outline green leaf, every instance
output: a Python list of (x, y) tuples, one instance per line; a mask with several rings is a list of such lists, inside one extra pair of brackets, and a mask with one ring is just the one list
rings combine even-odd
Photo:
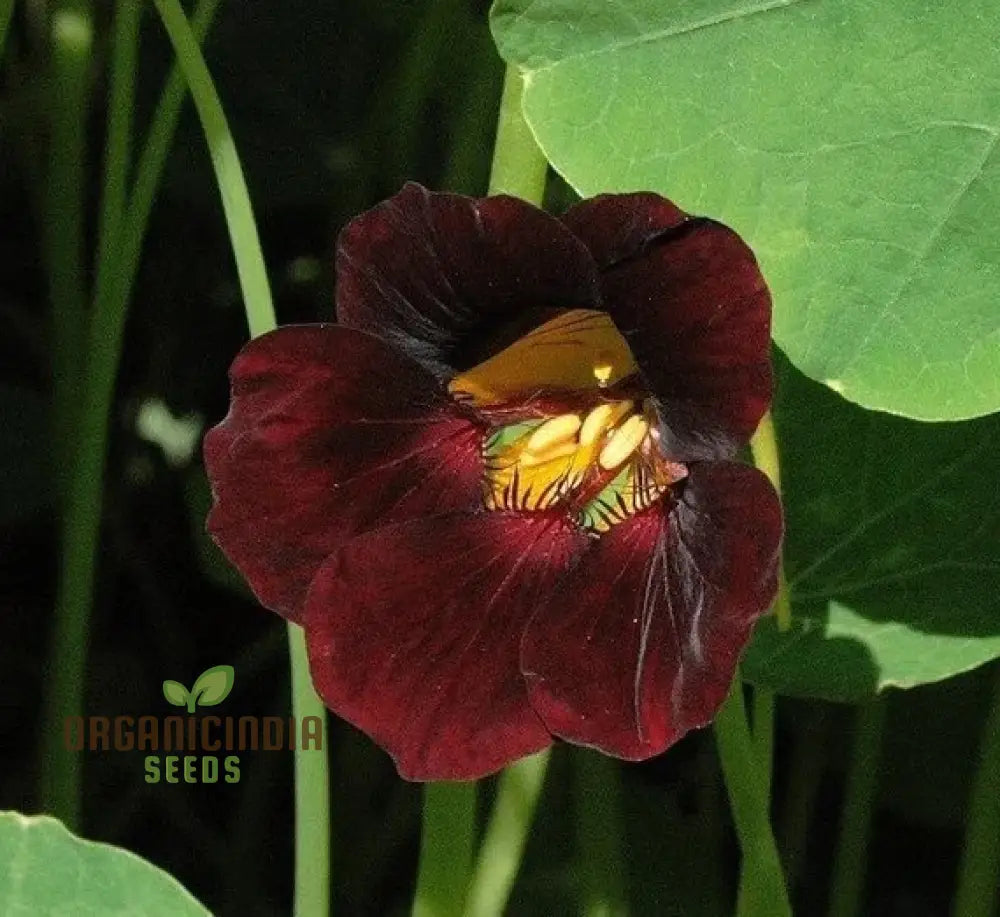
[(166, 700), (171, 704), (177, 706), (186, 706), (189, 697), (189, 693), (186, 687), (182, 684), (176, 681), (170, 680), (165, 680), (162, 686), (163, 694)]
[(794, 612), (792, 632), (781, 635), (770, 618), (759, 626), (744, 663), (745, 677), (785, 693), (845, 700), (860, 700), (890, 686), (907, 687), (951, 677), (1000, 656), (1000, 493), (996, 485), (1000, 415), (962, 423), (924, 424), (860, 409), (801, 376), (781, 360), (775, 416), (782, 451), (787, 531), (787, 560)]
[(618, 0), (496, 0), (491, 22), (502, 56), (526, 70), (524, 112), (546, 156), (581, 195), (648, 188), (669, 196), (690, 212), (708, 215), (734, 226), (755, 249), (774, 294), (774, 337), (799, 369), (861, 405), (921, 419), (963, 419), (1000, 410), (1000, 238), (995, 217), (1000, 204), (1000, 61), (995, 38), (1000, 29), (1000, 6), (990, 0), (953, 4), (922, 0), (881, 3), (868, 0)]
[(209, 912), (173, 877), (127, 850), (74, 837), (59, 821), (48, 817), (27, 817), (18, 813), (3, 812), (0, 818), (0, 913), (14, 917), (59, 917), (70, 914), (128, 915), (132, 917), (210, 917)]
[(234, 668), (230, 665), (219, 665), (208, 669), (199, 676), (192, 688), (192, 694), (198, 706), (213, 706), (222, 702), (231, 692), (234, 682)]

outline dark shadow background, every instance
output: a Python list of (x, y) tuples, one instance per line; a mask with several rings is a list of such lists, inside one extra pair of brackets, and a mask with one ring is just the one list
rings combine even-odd
[[(233, 663), (237, 680), (224, 712), (273, 716), (289, 706), (284, 623), (253, 602), (201, 531), (210, 496), (198, 453), (173, 459), (137, 427), (143, 407), (155, 402), (204, 429), (227, 411), (227, 367), (246, 336), (245, 319), (215, 182), (197, 120), (187, 106), (152, 220), (133, 301), (113, 412), (86, 711), (110, 716), (171, 713), (160, 692), (165, 677), (189, 684), (205, 667)], [(253, 199), (281, 323), (332, 317), (331, 255), (337, 231), (350, 217), (392, 193), (409, 177), (435, 188), (479, 194), (485, 191), (502, 71), (486, 26), (486, 3), (467, 0), (225, 0), (205, 49), (233, 129)], [(0, 808), (34, 811), (41, 682), (58, 662), (47, 655), (57, 556), (47, 417), (50, 377), (47, 290), (41, 261), (37, 174), (39, 131), (31, 24), (21, 6), (0, 76)], [(291, 912), (291, 755), (247, 752), (238, 785), (146, 785), (140, 753), (87, 754), (84, 835), (131, 848), (170, 871), (219, 916), (270, 917)], [(937, 917), (947, 913), (962, 827), (962, 812), (990, 679), (974, 674), (893, 697), (870, 866), (867, 914), (889, 917)], [(699, 733), (653, 763), (623, 767), (631, 897), (636, 915), (723, 915), (734, 892), (737, 855), (709, 735)], [(332, 762), (334, 913), (376, 915), (406, 913), (415, 875), (420, 792), (397, 778), (387, 757), (352, 728), (334, 720), (328, 742)], [(787, 700), (779, 708), (776, 816), (782, 838), (797, 836), (788, 819), (788, 775), (805, 773), (816, 794), (811, 819), (793, 852), (797, 914), (823, 912), (851, 732), (850, 708)], [(558, 749), (510, 914), (575, 914), (570, 759)], [(138, 126), (145, 126), (171, 57), (152, 8), (143, 20)], [(103, 2), (92, 100), (90, 177), (95, 215), (100, 185), (109, 7)], [(554, 181), (553, 200), (568, 200), (568, 190)]]

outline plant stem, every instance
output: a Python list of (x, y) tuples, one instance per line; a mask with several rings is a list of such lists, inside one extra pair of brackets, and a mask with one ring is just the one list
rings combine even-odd
[(551, 752), (547, 749), (509, 766), (500, 776), (498, 790), (492, 813), (483, 839), (470, 885), (465, 917), (499, 917), (503, 914), (520, 864), (543, 784)]
[(84, 372), (86, 323), (85, 259), (84, 255), (86, 170), (86, 131), (91, 81), (90, 74), (93, 32), (90, 4), (85, 0), (60, 0), (51, 13), (48, 176), (45, 203), (44, 242), (52, 312), (54, 473), (60, 495), (65, 491), (67, 470), (72, 466), (72, 452), (77, 441), (74, 431), (74, 408)]
[(411, 917), (459, 917), (463, 914), (469, 884), (475, 837), (476, 783), (440, 783), (428, 783), (424, 789), (423, 818), (419, 870)]
[[(778, 494), (782, 494), (779, 453), (776, 432), (772, 414), (768, 411), (760, 423), (750, 443), (755, 465), (768, 477)], [(778, 584), (778, 591), (775, 601), (774, 609), (779, 630), (786, 631), (790, 628), (792, 611), (789, 588), (786, 580), (783, 560), (779, 559)]]
[[(120, 231), (118, 245), (110, 248), (117, 258), (114, 268), (99, 269), (89, 338), (85, 350), (88, 354), (77, 448), (67, 489), (62, 529), (62, 554), (50, 659), (60, 661), (47, 681), (43, 707), (43, 731), (39, 791), (42, 806), (72, 824), (79, 810), (80, 778), (78, 756), (67, 755), (61, 745), (63, 717), (81, 714), (101, 517), (101, 501), (110, 409), (121, 351), (128, 304), (152, 204), (175, 129), (184, 94), (181, 79), (174, 72), (164, 89), (142, 154), (128, 212)], [(202, 0), (196, 18), (200, 32), (204, 35), (219, 0)], [(112, 93), (112, 105), (131, 103), (124, 93)], [(127, 121), (123, 114), (111, 111), (108, 118)]]
[(586, 748), (574, 749), (574, 762), (576, 774), (575, 801), (579, 855), (579, 876), (581, 896), (581, 913), (586, 917), (623, 917), (629, 912), (625, 885), (626, 875), (623, 851), (624, 822), (621, 807), (620, 775), (618, 762)]
[[(243, 172), (222, 105), (197, 40), (178, 0), (154, 0), (193, 98), (215, 170), (238, 272), (251, 337), (264, 334), (277, 326), (262, 250)], [(324, 917), (329, 912), (330, 876), (329, 766), (326, 751), (306, 750), (300, 746), (295, 749), (296, 798), (295, 917)], [(296, 625), (288, 624), (293, 714), (299, 716), (313, 715), (325, 719), (325, 711), (311, 684), (304, 637)]]
[(96, 288), (102, 288), (108, 281), (100, 276), (112, 271), (115, 266), (117, 245), (122, 221), (127, 207), (127, 192), (131, 161), (133, 103), (138, 54), (138, 37), (143, 5), (130, 0), (116, 0), (113, 30), (113, 51), (110, 82), (107, 132), (105, 142), (105, 164), (102, 203), (98, 226), (98, 239), (95, 268)]
[(251, 333), (253, 337), (275, 328), (276, 322), (262, 250), (243, 172), (231, 133), (217, 92), (195, 36), (178, 0), (154, 0), (195, 104), (210, 153), (219, 188)]
[[(294, 756), (295, 802), (295, 896), (293, 912), (296, 917), (326, 917), (330, 912), (330, 802), (328, 750), (325, 740), (321, 749), (307, 750), (297, 747)], [(308, 666), (304, 628), (290, 624), (287, 628), (291, 666), (291, 699), (292, 713), (300, 727), (304, 717), (315, 716), (322, 718), (324, 739), (327, 735), (325, 709), (313, 688)]]
[(967, 809), (967, 826), (953, 911), (954, 917), (993, 917), (997, 914), (998, 894), (997, 890), (1000, 886), (1000, 667), (996, 668), (997, 679), (991, 709), (985, 724), (981, 742), (978, 767), (974, 777)]
[(522, 112), (521, 99), (523, 88), (523, 78), (515, 65), (509, 65), (506, 71), (501, 101), (489, 188), (489, 194), (509, 194), (540, 205), (544, 197), (547, 167), (547, 162), (540, 150)]
[(790, 905), (771, 828), (764, 790), (764, 783), (746, 718), (741, 680), (738, 674), (734, 679), (728, 698), (716, 716), (714, 730), (734, 822), (743, 857), (743, 873), (747, 878), (743, 900), (744, 914), (748, 917), (791, 917)]
[[(52, 308), (54, 477), (61, 497), (66, 495), (74, 454), (86, 442), (77, 439), (74, 429), (74, 401), (79, 391), (85, 356), (86, 317), (83, 262), (86, 131), (92, 37), (92, 24), (87, 3), (60, 3), (52, 13), (50, 122), (47, 194), (45, 200), (45, 250)], [(39, 792), (41, 806), (64, 821), (72, 829), (79, 830), (81, 809), (80, 761), (61, 747), (63, 717), (82, 715), (90, 593), (79, 574), (86, 561), (73, 552), (75, 522), (70, 504), (62, 507), (62, 545), (59, 590), (43, 707), (42, 759), (40, 763)]]
[(879, 763), (886, 710), (884, 699), (876, 699), (858, 708), (854, 744), (847, 778), (838, 844), (835, 856), (830, 901), (829, 917), (857, 917), (862, 911), (866, 872), (867, 851), (878, 784)]

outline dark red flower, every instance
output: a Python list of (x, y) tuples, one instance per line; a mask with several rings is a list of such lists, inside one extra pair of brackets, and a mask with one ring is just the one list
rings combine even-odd
[(578, 204), (559, 219), (515, 198), (438, 195), (412, 184), (347, 226), (337, 245), (337, 324), (285, 327), (249, 343), (232, 364), (232, 409), (205, 440), (205, 458), (216, 497), (208, 528), (264, 604), (305, 627), (313, 678), (324, 702), (391, 752), (402, 775), (415, 779), (467, 779), (482, 776), (561, 737), (629, 760), (650, 757), (711, 719), (724, 697), (753, 624), (773, 599), (782, 523), (778, 497), (760, 472), (734, 461), (770, 403), (769, 296), (751, 252), (732, 231), (710, 220), (690, 217), (654, 194), (604, 195)]

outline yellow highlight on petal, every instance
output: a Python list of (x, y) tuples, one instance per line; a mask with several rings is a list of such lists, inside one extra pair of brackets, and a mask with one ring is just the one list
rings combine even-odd
[(579, 309), (566, 312), (535, 329), (489, 359), (454, 377), (449, 384), (449, 391), (458, 396), (464, 395), (480, 405), (501, 403), (544, 389), (594, 390), (610, 386), (634, 373), (637, 367), (627, 343), (606, 313)]
[(526, 445), (527, 452), (540, 453), (557, 444), (563, 443), (574, 438), (582, 423), (580, 417), (574, 414), (563, 414), (546, 421), (532, 433)]
[(606, 470), (613, 470), (619, 466), (634, 453), (644, 440), (649, 430), (649, 423), (639, 415), (634, 415), (612, 434), (611, 438), (601, 451), (598, 461), (601, 467)]

